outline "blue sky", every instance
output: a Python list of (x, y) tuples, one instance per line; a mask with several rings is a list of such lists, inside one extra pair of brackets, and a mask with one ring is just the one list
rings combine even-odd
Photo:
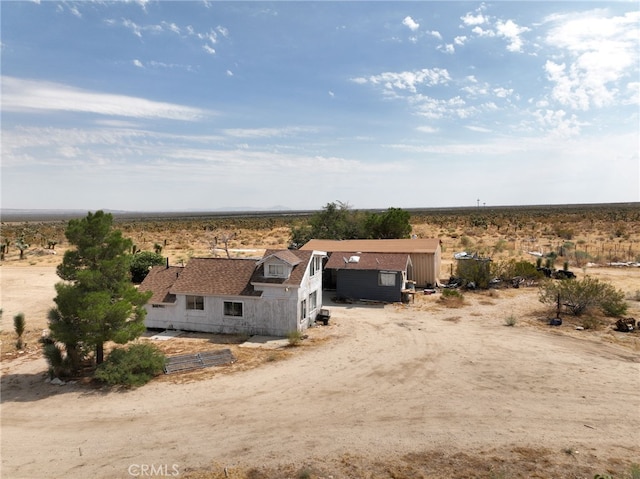
[(336, 199), (357, 208), (471, 206), (584, 203), (640, 201), (639, 115), (640, 95), (640, 14), (637, 2), (330, 2), (2, 1), (1, 7), (2, 208), (63, 208), (150, 211), (233, 208), (319, 209)]

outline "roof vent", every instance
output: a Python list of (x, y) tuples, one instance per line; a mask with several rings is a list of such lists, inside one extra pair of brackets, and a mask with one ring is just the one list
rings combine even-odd
[(360, 256), (354, 255), (352, 256), (350, 256), (348, 262), (351, 263), (358, 263), (360, 259)]

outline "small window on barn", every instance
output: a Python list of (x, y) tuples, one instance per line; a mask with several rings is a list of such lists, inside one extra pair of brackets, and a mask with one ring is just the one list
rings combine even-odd
[(283, 277), (284, 275), (284, 265), (282, 264), (269, 264), (268, 267), (268, 275), (272, 277)]
[(189, 310), (204, 310), (204, 297), (202, 296), (193, 296), (190, 295), (186, 296), (186, 309)]
[(380, 272), (379, 275), (379, 280), (378, 282), (379, 286), (391, 286), (391, 287), (396, 285), (396, 273), (394, 272)]
[(243, 303), (239, 302), (225, 301), (224, 304), (224, 316), (240, 317), (244, 316), (243, 315)]

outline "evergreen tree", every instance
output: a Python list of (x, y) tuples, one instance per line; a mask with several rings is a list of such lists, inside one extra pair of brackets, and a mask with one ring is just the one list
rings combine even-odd
[(130, 280), (130, 257), (127, 253), (131, 250), (132, 242), (122, 236), (120, 231), (113, 229), (113, 216), (98, 210), (82, 219), (69, 221), (65, 234), (67, 241), (76, 248), (66, 251), (62, 262), (57, 269), (58, 276), (66, 282), (56, 284), (57, 296), (54, 300), (57, 306), (49, 314), (51, 340), (64, 344), (73, 369), (77, 369), (80, 363), (92, 350), (95, 354), (95, 362), (100, 365), (104, 360), (104, 342), (111, 341), (123, 344), (140, 336), (145, 329), (144, 320), (146, 312), (143, 307), (149, 297), (149, 293), (139, 293)]

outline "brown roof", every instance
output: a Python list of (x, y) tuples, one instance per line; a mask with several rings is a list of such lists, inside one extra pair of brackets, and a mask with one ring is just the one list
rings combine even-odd
[(277, 258), (289, 264), (290, 265), (294, 266), (300, 263), (301, 259), (296, 255), (294, 251), (290, 250), (267, 250), (262, 258), (258, 264), (260, 264), (270, 257), (272, 256)]
[(233, 296), (260, 296), (261, 292), (254, 290), (250, 280), (256, 268), (256, 261), (252, 259), (226, 258), (192, 258), (182, 272), (171, 290), (172, 294), (187, 294)]
[(304, 251), (311, 250), (318, 250), (328, 252), (349, 252), (353, 251), (362, 252), (387, 253), (435, 253), (439, 246), (440, 242), (438, 238), (430, 238), (426, 239), (385, 239), (375, 240), (371, 239), (343, 240), (326, 240), (312, 239), (299, 249)]
[[(274, 255), (282, 260), (294, 265), (289, 278), (266, 278), (264, 272), (264, 264), (260, 263), (253, 276), (251, 281), (255, 283), (261, 283), (280, 284), (294, 286), (298, 286), (301, 284), (313, 251), (289, 250), (266, 250), (263, 257), (263, 260), (270, 256)], [(285, 259), (280, 256), (284, 252), (287, 259)]]
[(175, 296), (170, 293), (171, 288), (184, 268), (176, 266), (171, 266), (168, 268), (165, 266), (154, 266), (149, 272), (139, 287), (139, 291), (152, 291), (153, 294), (149, 301), (151, 303), (171, 303), (175, 302)]
[[(350, 253), (334, 252), (324, 267), (328, 269), (372, 270), (405, 271), (410, 260), (407, 253)], [(358, 257), (358, 261), (349, 261), (352, 258)]]

